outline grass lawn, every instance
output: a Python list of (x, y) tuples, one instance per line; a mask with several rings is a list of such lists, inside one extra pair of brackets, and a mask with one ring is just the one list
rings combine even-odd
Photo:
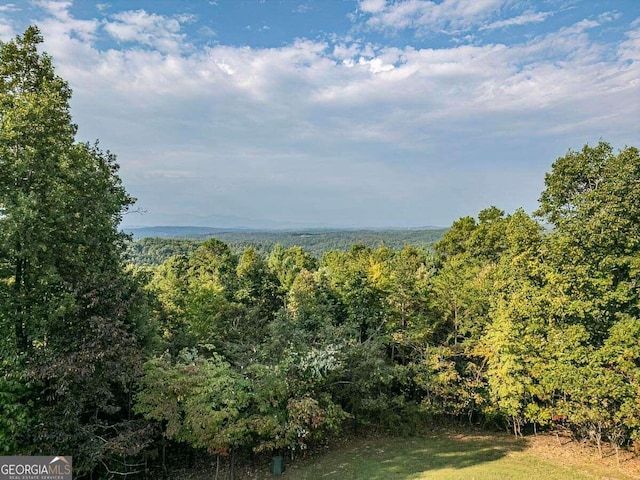
[[(549, 435), (528, 436), (523, 439), (516, 439), (508, 434), (492, 433), (451, 432), (443, 430), (432, 435), (409, 437), (371, 438), (352, 438), (341, 440), (325, 450), (294, 461), (286, 459), (286, 471), (280, 477), (270, 474), (269, 458), (261, 455), (248, 464), (237, 465), (236, 474), (237, 480), (472, 480), (640, 480), (640, 459), (627, 452), (617, 459), (613, 451), (607, 451), (605, 458), (601, 458), (594, 447)], [(193, 467), (172, 471), (168, 477), (173, 480), (214, 480), (216, 464), (209, 459)], [(228, 480), (228, 463), (224, 460), (218, 479)]]
[(618, 465), (616, 459), (611, 457), (600, 459), (593, 449), (573, 443), (560, 445), (554, 437), (545, 436), (518, 440), (506, 435), (437, 434), (433, 436), (405, 438), (356, 439), (313, 458), (288, 463), (287, 470), (279, 478), (290, 480), (349, 480), (353, 479), (372, 480), (410, 479), (417, 480), (619, 480), (640, 479), (640, 472), (637, 459), (630, 459)]

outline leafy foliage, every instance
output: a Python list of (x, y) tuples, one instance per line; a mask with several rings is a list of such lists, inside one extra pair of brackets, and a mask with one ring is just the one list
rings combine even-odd
[[(0, 327), (4, 334), (0, 340), (0, 361), (3, 365), (1, 411), (10, 417), (0, 425), (1, 443), (13, 453), (70, 452), (78, 459), (73, 465), (80, 476), (103, 464), (107, 470), (115, 459), (138, 453), (147, 444), (143, 426), (130, 417), (130, 395), (140, 371), (141, 348), (148, 337), (137, 329), (141, 326), (141, 286), (127, 274), (121, 261), (126, 237), (116, 229), (123, 214), (133, 201), (122, 186), (115, 157), (97, 146), (75, 142), (76, 127), (71, 121), (69, 106), (71, 92), (66, 82), (54, 73), (50, 57), (37, 51), (42, 38), (34, 26), (12, 41), (0, 45), (0, 201), (3, 211), (0, 223)], [(124, 441), (129, 432), (136, 432), (137, 442)]]
[(0, 329), (0, 454), (73, 453), (77, 475), (105, 478), (135, 473), (125, 466), (170, 442), (234, 459), (234, 451), (296, 453), (327, 442), (346, 429), (375, 428), (410, 433), (439, 420), (508, 425), (520, 436), (527, 425), (552, 428), (557, 422), (601, 448), (605, 440), (618, 447), (640, 440), (640, 153), (631, 146), (617, 153), (605, 142), (559, 157), (546, 177), (537, 215), (554, 227), (549, 232), (521, 209), (509, 215), (494, 206), (458, 220), (445, 233), (379, 232), (233, 233), (233, 243), (215, 237), (202, 241), (147, 240), (129, 246), (129, 260), (143, 257), (154, 266), (125, 266), (126, 236), (118, 231), (119, 221), (133, 201), (120, 182), (115, 156), (94, 145), (77, 143), (69, 109), (70, 88), (54, 71), (49, 57), (36, 50), (42, 39), (35, 27), (0, 48)]
[(340, 230), (322, 229), (295, 231), (265, 231), (221, 230), (205, 234), (191, 232), (189, 227), (170, 229), (165, 226), (140, 230), (131, 229), (135, 241), (130, 243), (127, 250), (127, 257), (130, 262), (139, 265), (159, 265), (173, 255), (188, 255), (197, 249), (204, 240), (213, 237), (227, 244), (235, 254), (239, 254), (248, 248), (252, 248), (262, 255), (268, 255), (279, 245), (285, 250), (297, 247), (315, 259), (320, 259), (325, 252), (333, 250), (347, 251), (355, 244), (362, 244), (374, 248), (384, 245), (390, 248), (399, 249), (407, 245), (413, 245), (422, 249), (427, 249), (440, 239), (446, 229), (439, 228), (400, 230)]

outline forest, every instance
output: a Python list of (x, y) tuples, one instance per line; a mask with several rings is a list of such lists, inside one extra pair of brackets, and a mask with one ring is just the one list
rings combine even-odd
[(249, 247), (237, 253), (220, 239), (208, 238), (191, 251), (173, 255), (158, 265), (132, 265), (125, 255), (131, 239), (118, 229), (123, 216), (134, 203), (121, 181), (115, 156), (96, 144), (78, 143), (70, 112), (71, 88), (54, 70), (50, 57), (37, 51), (43, 37), (31, 26), (22, 36), (0, 45), (0, 167), (0, 455), (72, 454), (76, 478), (157, 478), (173, 451), (232, 462), (250, 453), (295, 456), (348, 432), (359, 435), (375, 429), (409, 435), (434, 425), (472, 424), (487, 429), (509, 429), (516, 437), (540, 430), (562, 429), (602, 450), (605, 442), (617, 448), (639, 448), (640, 432), (640, 152), (633, 146), (615, 150), (606, 142), (569, 151), (552, 163), (535, 213), (518, 210), (508, 214), (493, 205), (455, 221), (431, 249), (410, 245), (401, 247), (354, 245), (346, 250), (328, 250), (319, 258), (300, 246), (275, 245), (268, 252)]
[(316, 229), (295, 231), (281, 230), (262, 231), (222, 230), (214, 233), (180, 236), (181, 231), (189, 232), (191, 228), (174, 228), (176, 237), (143, 237), (136, 239), (136, 235), (166, 231), (156, 228), (132, 229), (134, 242), (129, 243), (126, 253), (127, 262), (137, 265), (159, 265), (175, 254), (189, 255), (199, 247), (205, 239), (213, 237), (226, 243), (234, 254), (241, 254), (246, 248), (252, 248), (262, 255), (267, 255), (278, 245), (286, 248), (300, 247), (319, 260), (325, 252), (332, 250), (349, 250), (355, 243), (374, 248), (385, 246), (398, 250), (408, 244), (423, 249), (430, 249), (441, 237), (446, 229), (434, 228), (427, 229), (385, 230), (377, 229), (355, 230)]

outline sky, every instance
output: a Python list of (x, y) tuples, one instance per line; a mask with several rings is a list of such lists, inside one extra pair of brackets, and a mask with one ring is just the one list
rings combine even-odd
[(494, 205), (510, 213), (521, 207), (532, 213), (544, 186), (544, 177), (557, 157), (604, 139), (616, 149), (640, 145), (640, 0), (206, 0), (86, 1), (0, 1), (0, 39), (6, 41), (37, 24), (45, 38), (42, 49), (52, 56), (56, 70), (74, 90), (71, 105), (79, 141), (95, 141), (117, 155), (122, 181), (137, 200), (136, 208), (124, 216), (123, 227), (169, 225), (271, 228), (448, 226), (456, 219)]

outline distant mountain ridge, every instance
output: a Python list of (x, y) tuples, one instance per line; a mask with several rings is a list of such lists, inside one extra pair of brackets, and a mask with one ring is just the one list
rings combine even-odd
[(254, 231), (255, 230), (241, 227), (235, 228), (221, 228), (193, 226), (153, 226), (151, 227), (142, 227), (124, 228), (125, 232), (133, 235), (134, 239), (145, 238), (200, 238), (218, 233), (229, 232)]
[(341, 227), (333, 228), (316, 227), (304, 228), (266, 228), (244, 227), (213, 227), (191, 226), (154, 226), (150, 227), (131, 227), (122, 229), (128, 234), (131, 234), (135, 240), (143, 238), (171, 238), (202, 239), (219, 234), (230, 233), (260, 233), (275, 234), (279, 233), (308, 235), (346, 232), (395, 232), (410, 231), (414, 232), (421, 231), (443, 230), (443, 228), (435, 226), (414, 227), (362, 228), (339, 228)]

